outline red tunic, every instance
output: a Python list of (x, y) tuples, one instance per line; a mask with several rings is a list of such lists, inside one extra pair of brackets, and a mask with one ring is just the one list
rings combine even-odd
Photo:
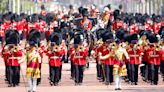
[(4, 25), (1, 25), (0, 28), (0, 37), (4, 37), (5, 35), (5, 29)]
[(87, 19), (88, 20), (81, 20), (80, 22), (80, 26), (83, 30), (88, 31), (86, 30), (91, 30), (92, 28), (92, 22), (91, 21)]
[(74, 65), (86, 65), (86, 60), (87, 54), (87, 50), (85, 50), (80, 52), (78, 51), (74, 51), (76, 52), (71, 54), (73, 54), (73, 61)]
[(162, 53), (162, 50), (160, 50), (156, 51), (154, 48), (150, 48), (147, 52), (146, 54), (148, 57), (148, 61), (150, 64), (159, 65), (160, 65), (160, 61)]
[(145, 23), (145, 27), (144, 25), (145, 29), (146, 30), (152, 30), (152, 25), (149, 23)]
[(163, 49), (161, 56), (161, 60), (164, 61), (164, 51)]
[(134, 24), (130, 26), (130, 32), (129, 30), (130, 34), (138, 33), (138, 29), (136, 25)]
[(61, 55), (60, 51), (56, 52), (53, 53), (52, 51), (48, 51), (46, 54), (49, 58), (49, 62), (50, 66), (54, 66), (52, 67), (56, 66), (54, 67), (60, 67), (61, 63), (61, 57), (60, 59)]
[(126, 29), (126, 26), (124, 22), (120, 21), (115, 21), (112, 25), (112, 31), (113, 29), (116, 33), (117, 32), (119, 28)]
[(161, 23), (156, 23), (154, 24), (153, 24), (152, 28), (154, 33), (157, 34), (158, 34), (159, 31), (161, 27)]
[(40, 32), (45, 32), (45, 23), (46, 25), (45, 21), (41, 21), (40, 24)]
[(20, 51), (12, 52), (14, 53), (6, 52), (5, 54), (8, 58), (7, 62), (9, 66), (20, 66), (19, 61), (19, 59), (17, 59), (23, 55), (23, 54), (22, 50), (18, 50)]
[(141, 63), (140, 59), (142, 51), (141, 49), (135, 49), (137, 50), (129, 49), (128, 52), (130, 58), (129, 62), (131, 63), (129, 64), (134, 64), (139, 65)]

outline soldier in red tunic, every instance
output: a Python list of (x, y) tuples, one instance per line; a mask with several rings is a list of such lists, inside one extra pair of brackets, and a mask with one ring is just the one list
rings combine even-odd
[(143, 49), (141, 49), (139, 44), (137, 44), (138, 39), (137, 34), (133, 34), (132, 36), (131, 34), (131, 42), (130, 47), (131, 47), (128, 51), (129, 56), (130, 58), (129, 57), (130, 69), (130, 79), (131, 85), (137, 85), (138, 79), (138, 70), (139, 66), (141, 63), (141, 58), (142, 54), (141, 56), (142, 50)]
[(111, 32), (107, 32), (103, 35), (102, 40), (103, 38), (104, 47), (106, 48), (104, 48), (98, 53), (102, 54), (100, 55), (100, 59), (104, 67), (103, 66), (104, 70), (105, 84), (108, 85), (112, 83), (113, 81), (113, 70), (114, 60), (114, 56), (113, 58), (114, 51), (112, 51), (114, 46), (115, 45), (111, 43), (114, 41), (113, 34)]
[(84, 67), (86, 64), (86, 59), (88, 51), (83, 45), (82, 42), (83, 42), (83, 38), (79, 35), (75, 35), (74, 40), (74, 49), (72, 53), (73, 57), (73, 63), (75, 67), (75, 85), (81, 85), (83, 82)]
[(6, 38), (6, 45), (4, 49), (3, 56), (7, 57), (6, 59), (8, 60), (6, 61), (8, 65), (9, 72), (8, 72), (9, 74), (9, 78), (8, 76), (9, 80), (9, 87), (13, 87), (12, 86), (14, 87), (18, 85), (19, 85), (20, 75), (20, 59), (23, 55), (23, 53), (20, 47), (19, 46), (19, 41), (20, 41), (18, 32), (11, 30), (12, 32), (11, 31), (8, 38)]
[(126, 26), (124, 22), (122, 20), (121, 16), (119, 15), (115, 18), (117, 19), (113, 22), (112, 27), (112, 31), (115, 33), (119, 30), (117, 29), (121, 29), (126, 30)]
[(154, 34), (158, 34), (159, 31), (162, 25), (160, 21), (160, 18), (157, 16), (154, 20), (152, 27)]
[(130, 21), (129, 28), (129, 33), (131, 34), (138, 33), (138, 28), (135, 22), (135, 19), (133, 17)]
[(80, 28), (84, 30), (82, 31), (90, 31), (92, 28), (92, 22), (88, 19), (89, 13), (88, 15), (88, 10), (84, 8), (82, 11), (83, 18), (80, 22)]
[(163, 53), (158, 44), (158, 40), (156, 36), (156, 35), (153, 34), (149, 36), (150, 48), (147, 50), (146, 55), (147, 55), (149, 64), (150, 64), (149, 69), (150, 70), (149, 73), (151, 85), (157, 85), (158, 83), (158, 79), (159, 81), (158, 76), (160, 74), (158, 74), (160, 62), (162, 53)]
[(51, 36), (51, 43), (50, 43), (51, 45), (48, 49), (46, 53), (46, 54), (49, 58), (50, 72), (50, 84), (56, 86), (58, 85), (60, 78), (60, 73), (61, 59), (62, 54), (61, 51), (61, 47), (60, 47), (62, 39), (61, 34), (57, 33), (53, 33)]

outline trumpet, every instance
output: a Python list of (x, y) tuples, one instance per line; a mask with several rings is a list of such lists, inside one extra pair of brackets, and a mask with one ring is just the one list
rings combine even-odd
[(54, 46), (56, 47), (52, 47), (52, 49), (53, 53), (58, 52), (60, 48), (58, 47), (60, 46)]
[(114, 49), (116, 46), (116, 44), (115, 43), (111, 43), (110, 46), (110, 48)]
[(161, 46), (160, 48), (160, 45), (156, 45), (155, 48), (156, 51), (160, 50)]
[(136, 44), (134, 47), (138, 49), (142, 46), (140, 44)]
[(80, 46), (76, 49), (80, 52), (83, 51), (84, 51), (84, 47)]

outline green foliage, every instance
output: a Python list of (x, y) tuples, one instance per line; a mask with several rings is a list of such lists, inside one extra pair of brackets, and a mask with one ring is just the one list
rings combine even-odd
[(1, 13), (5, 12), (6, 9), (7, 11), (7, 5), (6, 7), (8, 0), (0, 0), (0, 11)]

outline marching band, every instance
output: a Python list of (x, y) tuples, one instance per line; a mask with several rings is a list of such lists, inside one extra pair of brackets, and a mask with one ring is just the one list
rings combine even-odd
[[(153, 85), (158, 85), (159, 75), (159, 70), (162, 77), (164, 81), (164, 43), (164, 17), (155, 14), (151, 15), (138, 13), (128, 13), (117, 9), (113, 11), (108, 4), (105, 8), (101, 14), (94, 4), (90, 7), (82, 7), (78, 8), (79, 12), (74, 11), (72, 4), (70, 7), (70, 11), (66, 14), (60, 11), (53, 13), (48, 13), (45, 9), (44, 4), (41, 7), (42, 10), (40, 14), (36, 14), (28, 15), (23, 13), (19, 15), (14, 13), (10, 12), (4, 14), (0, 14), (0, 38), (2, 45), (2, 49), (1, 54), (5, 64), (5, 70), (6, 80), (11, 88), (19, 85), (20, 81), (21, 64), (26, 61), (27, 67), (26, 72), (26, 76), (28, 80), (29, 92), (35, 92), (37, 87), (41, 82), (41, 71), (43, 59), (44, 54), (48, 57), (47, 61), (49, 65), (49, 78), (51, 86), (57, 86), (61, 80), (62, 72), (62, 64), (65, 63), (70, 62), (71, 66), (71, 79), (75, 80), (75, 85), (82, 85), (83, 81), (84, 73), (86, 67), (89, 67), (89, 58), (93, 58), (96, 62), (97, 78), (100, 82), (104, 82), (106, 86), (107, 85), (111, 85), (115, 81), (115, 90), (121, 90), (121, 79), (132, 85), (138, 85), (138, 77), (140, 73), (143, 80)], [(21, 47), (22, 41), (26, 40), (25, 47)]]

